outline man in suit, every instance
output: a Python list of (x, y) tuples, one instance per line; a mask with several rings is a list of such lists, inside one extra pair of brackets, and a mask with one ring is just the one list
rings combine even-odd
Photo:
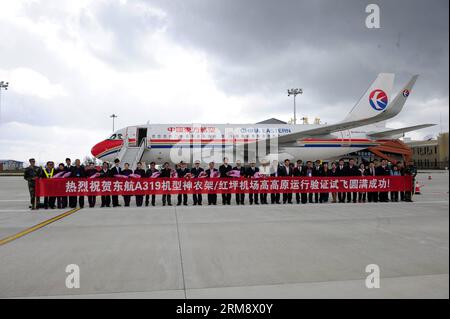
[[(135, 169), (134, 174), (141, 176), (141, 178), (147, 177), (146, 176), (146, 172), (142, 167), (142, 162), (139, 161), (137, 164), (137, 168)], [(136, 202), (136, 206), (139, 207), (140, 207), (143, 205), (144, 195), (135, 195)]]
[[(352, 157), (351, 159), (350, 157), (348, 166), (346, 168), (345, 172), (345, 176), (351, 177), (354, 176), (361, 176), (361, 173), (358, 168), (355, 164), (355, 161)], [(349, 204), (352, 200), (354, 204), (355, 203), (357, 202), (357, 192), (347, 192), (347, 201)]]
[[(198, 160), (196, 160), (194, 164), (194, 167), (192, 167), (191, 172), (193, 178), (198, 178), (199, 176), (204, 170), (201, 166), (200, 168), (200, 161)], [(195, 192), (193, 195), (193, 204), (194, 206), (197, 205), (201, 206), (202, 204), (202, 194), (200, 193), (196, 194)]]
[[(263, 159), (261, 161), (261, 165), (259, 168), (259, 172), (260, 176), (266, 178), (270, 177), (270, 168), (269, 163), (267, 160)], [(264, 191), (260, 193), (260, 203), (263, 204), (268, 204), (268, 193)]]
[[(158, 171), (156, 168), (156, 164), (155, 162), (151, 162), (149, 167), (146, 172), (146, 176), (147, 178), (151, 177), (154, 173)], [(150, 200), (150, 196), (151, 196), (151, 205), (154, 206), (155, 206), (155, 201), (156, 195), (152, 194), (153, 195), (148, 195), (149, 194), (145, 195), (145, 206), (149, 206)]]
[[(278, 161), (277, 160), (273, 160), (270, 169), (270, 176), (273, 177), (278, 177), (279, 169)], [(271, 204), (281, 204), (280, 201), (280, 193), (271, 193)]]
[[(293, 176), (297, 177), (304, 176), (304, 172), (303, 161), (301, 160), (297, 160), (296, 165), (294, 168), (293, 172)], [(307, 202), (307, 194), (297, 192), (295, 195), (296, 199), (296, 203), (299, 204), (300, 202), (305, 203)]]
[[(132, 174), (133, 172), (129, 167), (129, 163), (125, 163), (124, 165), (124, 169), (121, 172), (122, 175), (128, 176)], [(123, 195), (124, 203), (125, 208), (130, 206), (131, 196), (132, 195)]]
[[(346, 167), (343, 159), (340, 159), (339, 162), (338, 167), (337, 165), (335, 176), (339, 177), (343, 177), (346, 176)], [(341, 203), (345, 203), (345, 196), (346, 198), (345, 192), (339, 192), (338, 195), (338, 202)]]
[[(313, 165), (312, 161), (307, 161), (306, 164), (306, 166), (303, 172), (304, 176), (308, 178), (313, 178), (311, 177), (315, 176), (315, 169), (313, 166)], [(309, 203), (313, 203), (313, 193), (305, 193), (307, 196)]]
[[(114, 161), (114, 165), (110, 170), (110, 177), (113, 178), (114, 178), (115, 175), (122, 175), (122, 170), (119, 165), (120, 164), (120, 160), (116, 158)], [(119, 199), (118, 195), (112, 195), (112, 201), (113, 207), (118, 207), (122, 206), (119, 204)]]
[[(109, 165), (107, 162), (103, 162), (101, 171), (99, 172), (100, 174), (99, 178), (109, 178), (110, 176)], [(101, 207), (110, 207), (111, 201), (111, 197), (108, 195), (102, 195), (101, 198)]]
[[(75, 166), (72, 166), (71, 170), (71, 174), (70, 177), (73, 178), (85, 178), (86, 176), (85, 168), (84, 167), (79, 159), (75, 159)], [(69, 206), (74, 209), (77, 205), (77, 197), (72, 195), (69, 199)], [(84, 195), (83, 197), (82, 195), (78, 197), (78, 200), (80, 208), (84, 208)]]
[[(376, 171), (375, 164), (372, 160), (371, 162), (370, 160), (368, 168), (366, 169), (365, 176), (376, 176)], [(367, 196), (368, 202), (378, 202), (378, 192), (371, 192), (373, 191), (369, 192), (368, 191)]]
[[(313, 175), (313, 176), (318, 177), (322, 176), (322, 167), (321, 162), (320, 160), (316, 160), (314, 164)], [(314, 193), (314, 199), (315, 203), (318, 203), (319, 201), (320, 193), (316, 193), (318, 192)]]
[[(388, 166), (387, 165), (387, 161), (386, 159), (382, 159), (381, 162), (381, 166), (380, 164), (377, 168), (376, 166), (376, 171), (378, 176), (389, 176), (390, 174), (390, 170)], [(380, 192), (379, 195), (379, 201), (382, 202), (389, 202), (388, 196), (388, 192)]]
[[(177, 174), (179, 178), (183, 178), (187, 175), (186, 174), (190, 173), (185, 162), (181, 161), (177, 170)], [(177, 197), (177, 206), (179, 206), (183, 203), (184, 207), (188, 205), (187, 200), (188, 202), (188, 197), (186, 193), (181, 194), (180, 192)]]
[[(94, 176), (97, 172), (97, 171), (93, 162), (90, 162), (88, 167), (86, 169), (86, 176), (89, 177)], [(91, 208), (95, 207), (96, 201), (96, 196), (94, 195), (92, 196), (88, 196), (88, 201), (90, 209)]]
[[(234, 169), (232, 170), (236, 170), (240, 171), (240, 175), (241, 177), (245, 177), (245, 167), (242, 165), (240, 160), (236, 160), (236, 166), (232, 168)], [(239, 205), (244, 205), (245, 203), (245, 193), (236, 193), (235, 197), (236, 199), (236, 204)]]
[[(284, 161), (284, 165), (280, 166), (278, 174), (278, 176), (283, 177), (288, 177), (293, 176), (293, 169), (290, 164), (290, 160), (289, 159), (285, 159)], [(292, 204), (292, 193), (283, 193), (283, 197), (282, 195), (283, 200), (283, 204), (290, 203), (288, 204)]]
[[(247, 169), (245, 174), (247, 178), (252, 178), (258, 171), (259, 173), (259, 169), (260, 168), (256, 167), (256, 161), (252, 160), (249, 167)], [(254, 193), (250, 192), (249, 195), (249, 204), (252, 205), (255, 203), (255, 205), (259, 205), (259, 200), (258, 193)]]
[[(161, 171), (160, 178), (171, 178), (171, 171), (172, 171), (168, 162), (165, 162), (163, 167)], [(163, 206), (165, 206), (167, 201), (167, 205), (169, 206), (172, 206), (171, 201), (171, 195), (169, 194), (163, 194), (162, 197), (162, 202)]]
[[(209, 165), (209, 167), (205, 172), (210, 179), (212, 177), (219, 171), (215, 168), (214, 167), (215, 163), (214, 162), (210, 162)], [(208, 201), (208, 205), (216, 205), (217, 203), (217, 194), (213, 193), (208, 193), (208, 197), (207, 195)]]
[[(219, 167), (220, 177), (223, 178), (230, 178), (230, 176), (228, 176), (228, 174), (232, 169), (232, 168), (228, 163), (228, 158), (224, 157), (226, 158), (223, 158), (223, 164)], [(231, 193), (222, 193), (222, 201), (223, 205), (230, 205), (231, 203)]]
[[(71, 172), (72, 167), (71, 163), (71, 159), (70, 158), (66, 158), (65, 161), (66, 164), (64, 169), (66, 173)], [(61, 200), (61, 206), (62, 208), (66, 208), (69, 204), (69, 201), (72, 196), (68, 196), (70, 197), (63, 197)], [(72, 201), (73, 203), (73, 198)]]

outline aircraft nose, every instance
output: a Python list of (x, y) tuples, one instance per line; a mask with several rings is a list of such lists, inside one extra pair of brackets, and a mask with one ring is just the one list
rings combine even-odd
[(106, 140), (104, 141), (102, 141), (94, 145), (91, 150), (91, 154), (95, 157), (97, 158), (98, 156), (99, 155), (107, 150), (108, 146), (107, 144), (108, 144)]

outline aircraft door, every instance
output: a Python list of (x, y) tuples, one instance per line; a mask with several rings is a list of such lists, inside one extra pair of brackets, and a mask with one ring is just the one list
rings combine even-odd
[(141, 128), (137, 128), (136, 141), (136, 146), (140, 146), (142, 142), (142, 141), (147, 139), (147, 127), (139, 127)]

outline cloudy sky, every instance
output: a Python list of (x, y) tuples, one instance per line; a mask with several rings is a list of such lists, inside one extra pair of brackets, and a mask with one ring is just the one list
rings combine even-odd
[[(147, 123), (251, 123), (274, 117), (287, 121), (292, 117), (292, 98), (287, 97), (286, 88), (302, 87), (305, 93), (297, 98), (300, 116), (317, 117), (329, 123), (342, 119), (379, 72), (396, 72), (396, 91), (414, 74), (421, 74), (403, 112), (388, 123), (392, 128), (423, 123), (442, 123), (442, 130), (448, 131), (449, 81), (448, 0), (422, 0), (376, 1), (381, 10), (381, 29), (366, 29), (365, 6), (375, 1), (347, 0), (334, 1), (264, 0), (114, 0), (18, 1), (0, 0), (0, 80), (10, 81), (10, 89), (2, 92), (0, 128), (0, 159), (25, 160), (32, 156), (41, 161), (49, 159), (60, 161), (66, 157), (85, 157), (94, 143), (108, 136), (112, 129), (111, 113), (119, 114), (116, 127)], [(439, 126), (408, 134), (412, 139), (439, 134)]]

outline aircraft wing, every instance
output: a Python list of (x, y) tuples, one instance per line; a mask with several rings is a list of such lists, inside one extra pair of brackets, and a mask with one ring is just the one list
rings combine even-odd
[(435, 124), (421, 124), (423, 125), (418, 125), (396, 129), (392, 129), (379, 132), (369, 133), (368, 136), (375, 139), (391, 137), (391, 136), (400, 134), (420, 129), (433, 126), (437, 125)]

